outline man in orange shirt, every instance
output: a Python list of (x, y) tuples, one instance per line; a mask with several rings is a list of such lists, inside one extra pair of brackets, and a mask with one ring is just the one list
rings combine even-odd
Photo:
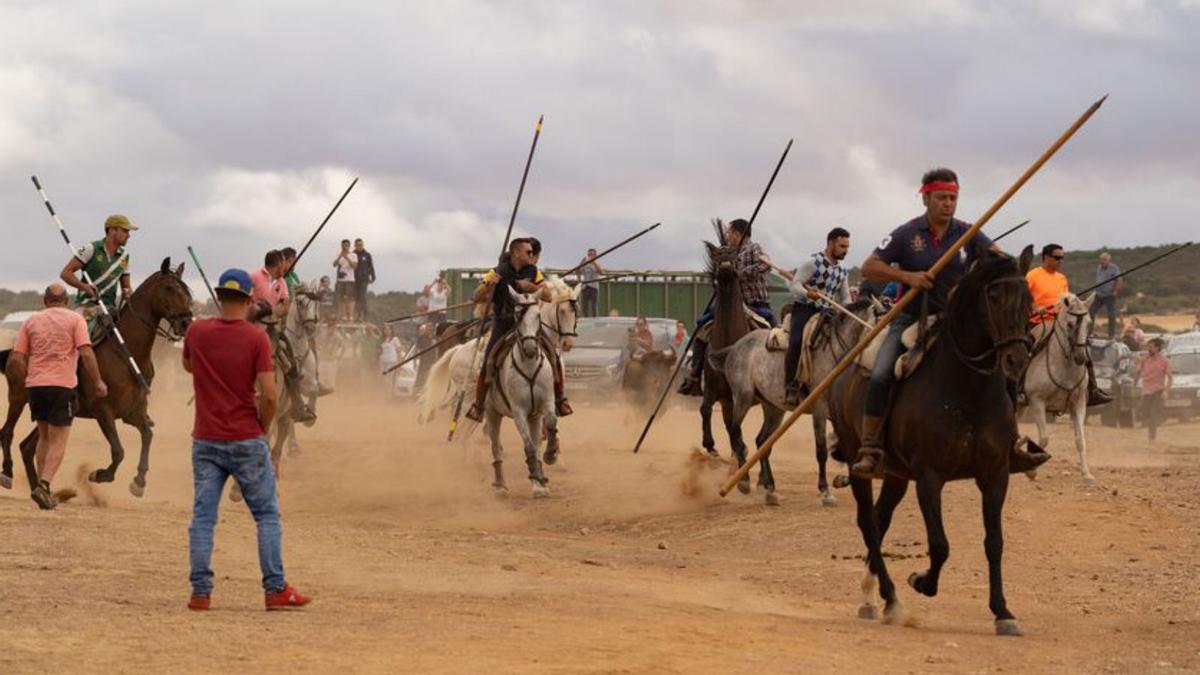
[[(1062, 246), (1052, 243), (1042, 247), (1042, 265), (1031, 270), (1025, 275), (1032, 299), (1032, 314), (1030, 320), (1034, 327), (1032, 331), (1035, 340), (1039, 340), (1052, 330), (1063, 295), (1069, 292), (1069, 283), (1067, 277), (1060, 271), (1065, 255)], [(1088, 352), (1087, 366), (1088, 382), (1088, 407), (1108, 404), (1112, 399), (1108, 394), (1098, 388), (1096, 384), (1093, 366)]]
[(32, 419), (37, 425), (36, 469), (39, 481), (32, 489), (31, 498), (44, 510), (54, 509), (55, 501), (50, 491), (50, 482), (58, 471), (64, 457), (70, 429), (77, 407), (77, 358), (81, 358), (98, 398), (107, 396), (107, 388), (100, 375), (84, 317), (66, 308), (69, 301), (65, 286), (53, 284), (44, 291), (43, 302), (46, 308), (25, 321), (21, 326), (7, 367), (18, 381), (23, 381), (27, 388)]

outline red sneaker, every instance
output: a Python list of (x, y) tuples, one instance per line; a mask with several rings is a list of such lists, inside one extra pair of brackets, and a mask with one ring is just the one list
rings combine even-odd
[(187, 606), (190, 610), (197, 611), (205, 611), (210, 609), (211, 601), (211, 597), (208, 595), (199, 595), (193, 594), (189, 600)]
[(265, 606), (268, 611), (275, 610), (289, 609), (302, 607), (312, 601), (311, 598), (300, 593), (289, 584), (284, 589), (276, 593), (267, 593), (265, 596)]

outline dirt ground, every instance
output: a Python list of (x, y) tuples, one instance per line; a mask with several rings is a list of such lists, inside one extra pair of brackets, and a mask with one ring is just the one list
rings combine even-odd
[[(1054, 426), (1053, 459), (1036, 482), (1014, 478), (1005, 515), (1007, 597), (1027, 636), (1006, 639), (993, 635), (977, 491), (970, 482), (950, 485), (944, 498), (951, 553), (938, 598), (923, 598), (902, 584), (907, 626), (857, 619), (862, 547), (848, 491), (832, 509), (819, 505), (809, 423), (801, 421), (774, 454), (783, 506), (766, 508), (759, 494), (716, 497), (715, 486), (727, 470), (688, 461), (699, 434), (696, 415), (678, 408), (662, 419), (638, 457), (629, 452), (638, 432), (617, 408), (588, 408), (563, 422), (564, 456), (550, 471), (552, 498), (532, 501), (514, 431), (506, 426), (509, 498), (492, 496), (488, 450), (480, 444), (448, 448), (443, 423), (417, 428), (411, 405), (339, 392), (322, 400), (318, 425), (301, 431), (302, 454), (285, 459), (282, 495), (286, 576), (316, 600), (302, 612), (264, 613), (252, 522), (244, 506), (224, 501), (213, 565), (218, 577), (212, 612), (187, 612), (187, 534), (191, 495), (186, 392), (162, 393), (151, 404), (158, 425), (147, 494), (139, 501), (126, 490), (137, 461), (133, 451), (113, 484), (98, 486), (48, 514), (35, 509), (20, 469), (14, 489), (0, 495), (0, 672), (826, 672), (1200, 672), (1200, 531), (1194, 514), (1200, 489), (1200, 426), (1167, 425), (1153, 447), (1142, 430), (1088, 429), (1096, 487), (1086, 486), (1075, 472), (1068, 426)], [(911, 490), (886, 543), (891, 571), (898, 581), (925, 567), (925, 536)], [(76, 484), (84, 469), (108, 461), (94, 423), (78, 423), (57, 488)], [(135, 444), (133, 429), (121, 430), (126, 443)]]

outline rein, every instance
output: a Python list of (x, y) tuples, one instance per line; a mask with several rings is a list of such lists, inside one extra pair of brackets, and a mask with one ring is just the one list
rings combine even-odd
[[(1073, 349), (1078, 347), (1087, 348), (1086, 339), (1082, 344), (1076, 339), (1082, 331), (1083, 317), (1089, 314), (1085, 311), (1080, 313), (1072, 312), (1065, 313), (1075, 319), (1074, 327), (1067, 330), (1059, 331), (1059, 318), (1056, 317), (1054, 327), (1050, 337), (1058, 347), (1069, 366), (1073, 358), (1072, 353)], [(1070, 386), (1065, 386), (1056, 379), (1051, 364), (1051, 356), (1048, 352), (1045, 359), (1046, 365), (1047, 377), (1056, 388), (1069, 394), (1079, 387), (1086, 380), (1087, 374), (1086, 368), (1082, 368), (1082, 372), (1074, 384)], [(1066, 336), (1067, 332), (1072, 334), (1071, 339)]]
[[(190, 310), (161, 317), (156, 322), (143, 316), (134, 304), (136, 300), (137, 291), (135, 290), (126, 304), (121, 308), (121, 313), (127, 311), (141, 323), (152, 330), (156, 335), (172, 342), (180, 342), (185, 336), (175, 332), (174, 326), (176, 322), (193, 318), (193, 314)], [(162, 329), (161, 323), (164, 318), (168, 321), (168, 329)]]
[[(1025, 279), (1018, 276), (995, 279), (984, 286), (983, 293), (987, 333), (992, 342), (991, 346), (979, 354), (973, 355), (964, 353), (954, 328), (959, 322), (953, 320), (947, 321), (947, 336), (955, 354), (964, 365), (979, 374), (988, 375), (995, 373), (999, 365), (996, 355), (999, 350), (1011, 344), (1022, 343), (1029, 349), (1031, 340), (1023, 330), (1021, 335), (997, 340), (994, 334), (999, 333), (992, 309), (992, 304), (986, 292), (997, 284), (1012, 283), (1026, 284)], [(986, 367), (979, 365), (990, 360), (992, 365)]]

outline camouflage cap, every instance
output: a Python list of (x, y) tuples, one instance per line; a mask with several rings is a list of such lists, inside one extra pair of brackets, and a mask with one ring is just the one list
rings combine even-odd
[(119, 214), (109, 215), (105, 222), (105, 231), (111, 228), (119, 228), (128, 231), (134, 231), (140, 229), (131, 223), (127, 216)]

